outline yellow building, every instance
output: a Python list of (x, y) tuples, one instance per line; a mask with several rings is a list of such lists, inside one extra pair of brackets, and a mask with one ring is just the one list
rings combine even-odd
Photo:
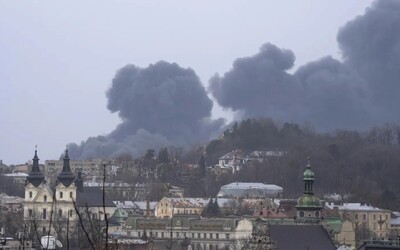
[[(390, 232), (391, 220), (391, 211), (378, 208), (362, 203), (345, 203), (341, 205), (325, 204), (329, 208), (335, 210), (337, 209), (343, 221), (344, 220), (349, 220), (352, 224), (355, 231), (360, 237), (368, 238), (373, 237), (384, 239), (388, 238)], [(371, 233), (374, 235), (369, 235)]]
[(163, 197), (157, 204), (155, 210), (155, 216), (159, 218), (163, 218), (170, 217), (177, 214), (196, 214), (200, 215), (205, 207), (206, 207), (210, 199), (196, 198), (175, 198)]

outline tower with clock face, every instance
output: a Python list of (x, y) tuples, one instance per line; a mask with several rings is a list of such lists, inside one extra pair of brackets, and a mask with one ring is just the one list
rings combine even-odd
[(297, 210), (297, 216), (296, 220), (300, 223), (312, 224), (316, 224), (320, 223), (321, 219), (321, 215), (322, 205), (320, 199), (314, 195), (313, 188), (314, 177), (314, 173), (311, 169), (310, 160), (308, 157), (308, 162), (305, 171), (303, 175), (304, 187), (304, 192), (302, 196), (298, 200), (296, 208)]

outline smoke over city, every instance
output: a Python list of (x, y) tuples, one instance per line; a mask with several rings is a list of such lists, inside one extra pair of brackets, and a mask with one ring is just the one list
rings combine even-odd
[(209, 89), (220, 105), (238, 112), (241, 118), (260, 116), (268, 116), (287, 121), (302, 122), (307, 121), (312, 123), (316, 128), (329, 131), (338, 128), (347, 128), (354, 129), (365, 128), (383, 121), (400, 121), (399, 113), (395, 111), (400, 103), (398, 96), (400, 92), (400, 1), (376, 1), (366, 12), (363, 16), (359, 16), (342, 27), (338, 34), (338, 41), (343, 57), (343, 63), (328, 56), (299, 67), (292, 75), (287, 72), (293, 65), (295, 58), (291, 50), (281, 49), (271, 44), (264, 45), (257, 54), (251, 57), (237, 59), (234, 63), (232, 69), (221, 76), (216, 76), (211, 79)]
[(139, 155), (149, 148), (156, 149), (172, 145), (185, 146), (200, 140), (207, 140), (210, 135), (218, 130), (223, 123), (223, 119), (211, 120), (212, 103), (198, 77), (192, 69), (185, 69), (174, 63), (161, 61), (146, 68), (140, 68), (133, 65), (127, 65), (117, 72), (107, 93), (108, 103), (107, 107), (112, 112), (117, 112), (122, 121), (109, 135), (89, 138), (86, 142), (82, 142), (79, 146), (75, 144), (70, 145), (70, 156), (77, 158), (114, 157), (122, 154)]
[[(289, 49), (284, 49), (270, 43), (264, 44), (256, 55), (236, 59), (231, 69), (222, 75), (216, 75), (211, 78), (208, 89), (220, 106), (235, 111), (236, 119), (259, 117), (269, 117), (280, 120), (300, 123), (309, 122), (316, 128), (323, 131), (331, 131), (337, 129), (364, 129), (387, 121), (400, 122), (400, 114), (397, 109), (400, 104), (400, 19), (400, 2), (393, 0), (375, 1), (363, 14), (348, 22), (339, 31), (337, 37), (338, 44), (342, 57), (342, 61), (335, 59), (328, 55), (299, 67), (294, 72), (290, 71), (294, 65), (296, 55)], [(212, 103), (195, 72), (190, 69), (184, 69), (173, 63), (159, 62), (144, 69), (129, 64), (118, 71), (107, 94), (109, 111), (118, 113), (123, 122), (108, 135), (90, 138), (79, 146), (74, 144), (70, 146), (71, 155), (76, 158), (98, 157), (100, 152), (107, 156), (115, 156), (122, 153), (137, 155), (141, 153), (147, 148), (156, 148), (169, 145), (187, 145), (201, 139), (206, 140), (223, 125), (223, 121), (210, 119)]]

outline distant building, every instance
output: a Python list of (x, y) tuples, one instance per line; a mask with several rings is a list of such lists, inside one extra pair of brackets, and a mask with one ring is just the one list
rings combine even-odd
[(184, 196), (184, 189), (180, 187), (169, 185), (171, 184), (167, 184), (166, 187), (168, 194), (169, 197), (174, 197), (183, 198)]
[[(177, 215), (171, 218), (146, 218), (131, 216), (124, 222), (120, 231), (115, 231), (114, 234), (117, 235), (115, 241), (122, 244), (127, 241), (146, 238), (151, 239), (154, 244), (165, 246), (160, 249), (166, 249), (174, 244), (178, 243), (181, 247), (173, 249), (191, 249), (195, 250), (208, 249), (241, 249), (246, 241), (250, 238), (253, 228), (251, 220), (240, 218), (216, 218), (208, 219), (193, 215)], [(183, 244), (186, 244), (186, 248), (182, 248)]]
[(248, 154), (244, 153), (242, 150), (236, 149), (222, 156), (218, 160), (218, 166), (222, 168), (226, 168), (230, 169), (232, 173), (236, 173), (238, 171), (247, 164), (253, 162), (264, 162), (271, 158), (275, 158), (284, 156), (286, 152), (282, 151), (254, 151)]
[(26, 180), (26, 178), (28, 175), (28, 174), (20, 172), (13, 172), (15, 173), (10, 173), (2, 175), (9, 180), (12, 180), (13, 183), (20, 184), (25, 184)]
[(214, 165), (215, 166), (211, 166), (207, 167), (207, 170), (210, 175), (216, 176), (220, 176), (225, 174), (229, 174), (233, 173), (233, 169), (230, 167), (226, 166)]
[(23, 202), (24, 199), (22, 197), (14, 196), (8, 196), (8, 195), (4, 193), (0, 193), (0, 207), (1, 211), (11, 213), (15, 213), (19, 212), (22, 208)]
[(243, 182), (234, 182), (221, 187), (219, 192), (217, 196), (220, 197), (248, 198), (275, 198), (280, 197), (283, 193), (283, 188), (279, 186), (272, 184), (255, 183)]
[(158, 202), (150, 201), (149, 202), (145, 201), (113, 201), (117, 208), (122, 209), (131, 215), (140, 215), (144, 216), (148, 215), (150, 216), (154, 216), (156, 207)]
[[(95, 159), (97, 160), (71, 160), (70, 162), (70, 166), (71, 170), (76, 176), (78, 172), (80, 172), (86, 176), (102, 176), (103, 174), (104, 168), (103, 164), (105, 163), (100, 159)], [(60, 172), (63, 168), (63, 160), (45, 160), (44, 174), (46, 177), (55, 175), (56, 174)], [(116, 167), (110, 166), (107, 167), (110, 168), (106, 170), (110, 171), (112, 170)]]
[(357, 231), (361, 233), (365, 233), (370, 232), (374, 234), (369, 236), (383, 239), (388, 238), (390, 234), (391, 224), (391, 212), (387, 210), (382, 209), (371, 206), (364, 203), (344, 203), (340, 205), (334, 205), (333, 203), (329, 203), (325, 205), (331, 209), (337, 209), (343, 221), (344, 220), (348, 220), (353, 223), (353, 228)]
[(163, 197), (157, 204), (155, 210), (155, 216), (159, 218), (163, 218), (170, 217), (177, 214), (185, 214), (200, 215), (205, 207), (206, 207), (210, 199), (196, 198), (175, 198)]

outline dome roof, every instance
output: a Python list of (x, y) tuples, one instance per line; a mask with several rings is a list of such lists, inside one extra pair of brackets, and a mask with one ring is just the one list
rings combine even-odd
[(307, 168), (303, 174), (304, 180), (314, 180), (314, 172), (309, 168)]
[(321, 204), (320, 199), (317, 197), (311, 194), (303, 194), (298, 200), (297, 206), (295, 207), (302, 208), (318, 208), (322, 207)]
[(303, 174), (303, 180), (305, 181), (310, 180), (314, 180), (314, 173), (311, 169), (310, 160), (310, 158), (307, 159), (307, 164), (306, 169)]

